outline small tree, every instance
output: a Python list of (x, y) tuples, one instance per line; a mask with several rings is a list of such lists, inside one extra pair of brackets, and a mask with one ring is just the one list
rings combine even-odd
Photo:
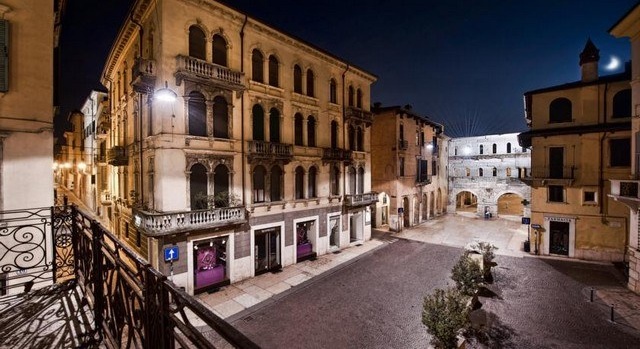
[(422, 317), (422, 322), (427, 328), (428, 333), (433, 337), (432, 344), (439, 348), (457, 348), (457, 336), (460, 330), (466, 327), (469, 321), (468, 317), (469, 309), (466, 304), (468, 299), (458, 290), (453, 288), (444, 290), (440, 289), (436, 289), (433, 294), (427, 295), (424, 299)]
[(484, 242), (479, 242), (476, 246), (479, 251), (483, 257), (483, 274), (485, 279), (491, 279), (491, 268), (496, 265), (493, 261), (495, 258), (495, 252), (498, 248), (490, 243)]
[(479, 263), (469, 257), (469, 253), (465, 252), (454, 266), (452, 270), (452, 279), (456, 284), (457, 289), (463, 294), (469, 296), (473, 296), (478, 289), (479, 285), (483, 280), (483, 275)]

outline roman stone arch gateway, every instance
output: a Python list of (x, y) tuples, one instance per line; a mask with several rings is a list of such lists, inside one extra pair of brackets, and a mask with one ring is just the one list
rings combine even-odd
[(487, 212), (491, 213), (494, 217), (498, 215), (519, 215), (528, 216), (528, 211), (529, 207), (522, 204), (523, 199), (530, 200), (530, 187), (525, 185), (519, 185), (504, 189), (487, 187), (471, 189), (467, 188), (454, 188), (451, 192), (449, 204), (451, 211), (469, 211), (469, 208), (475, 208), (471, 211), (475, 211), (478, 216), (483, 216)]

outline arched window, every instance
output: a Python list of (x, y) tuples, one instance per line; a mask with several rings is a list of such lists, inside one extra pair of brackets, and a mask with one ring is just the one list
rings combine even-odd
[(294, 65), (294, 73), (293, 71), (294, 79), (294, 92), (302, 94), (302, 70), (298, 64)]
[(340, 171), (338, 167), (339, 166), (333, 165), (330, 171), (330, 187), (331, 195), (339, 195), (339, 185)]
[(260, 83), (264, 82), (263, 62), (264, 60), (262, 53), (257, 49), (252, 50), (252, 80)]
[(356, 130), (356, 150), (360, 151), (364, 151), (363, 147), (364, 139), (364, 135), (363, 130), (361, 127), (357, 127)]
[(306, 86), (307, 90), (306, 89), (307, 96), (314, 97), (314, 74), (312, 70), (310, 69), (307, 70), (306, 82), (307, 82)]
[(572, 104), (570, 100), (566, 98), (557, 98), (550, 103), (549, 110), (549, 123), (568, 122), (572, 122)]
[(349, 147), (349, 150), (356, 150), (355, 145), (356, 147), (355, 140), (355, 128), (352, 126), (354, 125), (349, 125), (348, 128)]
[(631, 117), (632, 109), (631, 93), (631, 89), (626, 89), (621, 91), (620, 91), (614, 95), (613, 100), (613, 113), (612, 118), (622, 118)]
[(483, 145), (480, 145), (479, 148), (479, 154), (481, 154), (482, 156), (483, 152)]
[(356, 104), (357, 108), (362, 108), (362, 92), (360, 88), (358, 88), (356, 94)]
[(308, 180), (308, 185), (307, 194), (309, 198), (315, 198), (317, 197), (316, 186), (317, 174), (317, 170), (315, 166), (313, 166), (309, 169)]
[(352, 86), (349, 86), (348, 91), (348, 106), (353, 106), (354, 104), (354, 90)]
[(497, 153), (497, 144), (494, 143), (492, 146), (492, 153), (495, 154)]
[(458, 154), (458, 148), (456, 147), (454, 147), (454, 155), (457, 156)]
[(478, 176), (481, 177), (483, 176), (483, 170), (484, 169), (480, 168), (478, 170)]
[(298, 166), (295, 170), (295, 199), (303, 199), (304, 197), (304, 192), (303, 188), (304, 184), (304, 169), (300, 166)]
[(311, 147), (315, 147), (316, 145), (316, 139), (315, 135), (316, 131), (315, 127), (316, 123), (314, 117), (310, 115), (307, 120), (307, 146)]
[(511, 177), (511, 168), (507, 167), (509, 168), (506, 168), (506, 177)]
[(201, 164), (197, 163), (192, 166), (190, 170), (189, 182), (190, 186), (190, 199), (191, 209), (193, 210), (208, 209), (207, 198), (208, 193), (207, 190), (208, 182), (207, 175), (207, 171), (205, 167)]
[(269, 55), (269, 85), (277, 87), (279, 86), (279, 63), (278, 59), (273, 55)]
[(507, 153), (511, 153), (512, 149), (511, 147), (511, 143), (507, 143), (506, 146), (506, 151)]
[(264, 109), (259, 105), (257, 104), (252, 107), (253, 123), (253, 141), (265, 141), (264, 130)]
[[(214, 194), (219, 200), (214, 202), (217, 207), (226, 207), (230, 204), (228, 199), (229, 195), (229, 171), (226, 165), (219, 164), (214, 170)], [(225, 200), (227, 202), (221, 202)]]
[(213, 101), (214, 134), (214, 137), (218, 138), (222, 138), (229, 139), (229, 125), (228, 106), (227, 102), (225, 98), (221, 96), (216, 96)]
[(280, 167), (276, 165), (272, 167), (270, 179), (270, 184), (271, 188), (270, 192), (271, 196), (270, 201), (280, 201), (282, 198), (281, 193), (282, 175), (282, 171)]
[(471, 172), (469, 168), (465, 168), (466, 176), (468, 177), (470, 176), (470, 172)]
[(265, 189), (266, 175), (266, 171), (264, 167), (260, 165), (255, 168), (253, 174), (253, 199), (254, 203), (265, 202)]
[(338, 147), (338, 125), (337, 121), (333, 120), (331, 123), (331, 148), (333, 149), (337, 149)]
[(399, 139), (400, 141), (404, 141), (405, 137), (404, 139), (404, 128), (403, 124), (400, 124), (399, 127)]
[(206, 123), (206, 106), (205, 102), (204, 97), (200, 92), (194, 91), (189, 94), (188, 108), (189, 112), (188, 116), (189, 118), (189, 134), (195, 136), (207, 136)]
[(227, 44), (225, 39), (221, 35), (215, 34), (212, 39), (212, 63), (227, 67)]
[(349, 186), (349, 192), (352, 196), (356, 194), (356, 171), (354, 167), (350, 166), (348, 170)]
[(329, 84), (330, 92), (329, 97), (330, 95), (330, 102), (333, 103), (337, 103), (337, 84), (335, 80), (336, 79), (331, 79)]
[(358, 179), (357, 190), (357, 194), (363, 194), (364, 192), (364, 175), (365, 171), (364, 168), (360, 167), (358, 170)]
[(269, 135), (270, 142), (280, 143), (280, 114), (277, 108), (270, 108), (269, 126), (270, 136)]
[(192, 25), (189, 29), (189, 56), (195, 58), (203, 60), (207, 59), (206, 58), (206, 44), (205, 35), (203, 31), (198, 26)]
[(304, 145), (303, 144), (303, 117), (300, 113), (296, 113), (294, 117), (294, 144), (300, 146)]
[(497, 168), (494, 167), (492, 170), (492, 176), (495, 177), (497, 176)]

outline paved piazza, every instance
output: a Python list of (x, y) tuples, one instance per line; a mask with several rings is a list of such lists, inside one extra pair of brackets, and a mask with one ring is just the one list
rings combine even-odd
[[(292, 288), (275, 299), (259, 304), (227, 319), (264, 348), (427, 348), (429, 339), (421, 320), (422, 297), (433, 289), (450, 285), (449, 271), (462, 252), (460, 247), (444, 245), (466, 245), (468, 239), (498, 237), (494, 242), (504, 247), (496, 259), (495, 281), (479, 299), (483, 306), (472, 315), (475, 325), (491, 329), (480, 332), (468, 348), (635, 348), (640, 340), (640, 332), (621, 318), (615, 323), (609, 322), (609, 309), (596, 291), (595, 302), (589, 303), (589, 289), (622, 288), (618, 272), (609, 265), (519, 256), (509, 248), (523, 234), (518, 223), (500, 220), (486, 221), (451, 215), (397, 234), (406, 238), (387, 239), (387, 243), (366, 253), (353, 262), (338, 267)], [(426, 243), (429, 239), (442, 244)]]

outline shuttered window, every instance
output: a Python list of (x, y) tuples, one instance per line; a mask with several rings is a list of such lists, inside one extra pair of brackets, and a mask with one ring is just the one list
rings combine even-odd
[(9, 41), (9, 21), (0, 18), (0, 92), (4, 92), (8, 91), (8, 87), (9, 77), (8, 73), (9, 65), (8, 49)]

